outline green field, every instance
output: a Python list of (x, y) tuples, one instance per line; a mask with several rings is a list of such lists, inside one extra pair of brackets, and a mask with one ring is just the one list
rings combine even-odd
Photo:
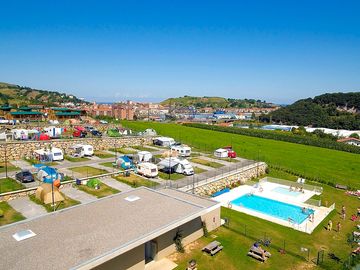
[(129, 149), (119, 148), (111, 148), (107, 150), (114, 152), (115, 152), (119, 154), (134, 154), (138, 151), (131, 150)]
[(7, 166), (7, 172), (8, 170), (8, 172), (17, 170), (20, 168), (18, 168), (10, 163), (11, 162), (7, 162), (7, 165), (5, 168), (5, 162), (0, 162), (0, 173), (4, 173), (6, 169)]
[(209, 161), (204, 159), (198, 158), (192, 158), (191, 160), (192, 162), (200, 164), (208, 167), (217, 168), (223, 167), (225, 165), (215, 162)]
[(8, 192), (11, 191), (20, 190), (26, 188), (24, 185), (14, 179), (10, 178), (4, 178), (0, 179), (0, 193)]
[(0, 226), (23, 220), (26, 217), (24, 217), (19, 213), (12, 208), (7, 202), (3, 201), (1, 202), (0, 203), (0, 209), (3, 213), (3, 217), (0, 217)]
[[(224, 269), (242, 269), (246, 270), (261, 269), (342, 269), (343, 264), (347, 261), (352, 250), (356, 248), (356, 244), (350, 245), (347, 241), (348, 237), (355, 229), (356, 224), (348, 218), (345, 221), (341, 220), (339, 213), (342, 205), (345, 205), (349, 216), (357, 211), (358, 202), (358, 198), (345, 195), (344, 192), (323, 184), (324, 191), (321, 197), (322, 201), (327, 201), (329, 205), (335, 202), (337, 203), (336, 210), (331, 213), (315, 230), (311, 235), (278, 225), (274, 223), (238, 212), (227, 208), (222, 208), (222, 218), (229, 218), (229, 228), (223, 227), (209, 234), (217, 237), (215, 239), (211, 237), (203, 237), (190, 246), (192, 246), (191, 252), (185, 252), (185, 254), (176, 254), (177, 270), (186, 269), (185, 266), (190, 259), (195, 259), (198, 263), (198, 269), (207, 269), (211, 270)], [(246, 255), (250, 247), (256, 240), (266, 238), (271, 238), (270, 250), (272, 257), (265, 263), (261, 263)], [(223, 251), (213, 257), (205, 254), (200, 251), (206, 244), (215, 240), (219, 241), (224, 247)], [(295, 176), (280, 171), (274, 170), (270, 170), (269, 176), (290, 180), (296, 180)], [(339, 233), (334, 229), (330, 232), (324, 228), (330, 218), (335, 225), (339, 220), (343, 226)], [(325, 251), (323, 266), (316, 268), (312, 261), (316, 259), (317, 252), (322, 249)], [(342, 260), (339, 264), (334, 260), (329, 258), (329, 253), (333, 253)], [(301, 247), (308, 248), (310, 251), (309, 262), (307, 253), (301, 252)], [(278, 250), (284, 246), (285, 242), (286, 255), (280, 254)]]
[(144, 146), (131, 146), (131, 148), (141, 151), (145, 151), (152, 152), (158, 151), (158, 150)]
[(360, 156), (356, 154), (322, 148), (279, 141), (259, 138), (200, 129), (187, 127), (174, 124), (167, 124), (151, 122), (136, 122), (124, 121), (123, 125), (134, 130), (143, 130), (147, 128), (153, 128), (160, 134), (172, 137), (177, 140), (207, 151), (232, 144), (234, 149), (240, 157), (264, 161), (273, 166), (280, 167), (295, 173), (303, 175), (307, 177), (317, 178), (327, 182), (344, 184), (352, 187), (356, 189), (360, 189)]
[(143, 178), (134, 174), (129, 174), (131, 175), (126, 177), (124, 176), (119, 175), (117, 176), (113, 176), (113, 178), (120, 182), (124, 183), (133, 187), (141, 187), (139, 186), (151, 187), (149, 188), (159, 185), (157, 182), (152, 181), (148, 179)]
[(100, 189), (95, 189), (91, 187), (89, 187), (85, 185), (76, 185), (76, 186), (78, 189), (88, 193), (97, 197), (98, 198), (106, 197), (106, 196), (114, 194), (121, 192), (120, 191), (110, 187), (107, 185), (103, 183), (100, 183)]
[(207, 171), (207, 170), (197, 167), (192, 168), (194, 169), (194, 173), (197, 174), (199, 174)]
[(71, 170), (75, 172), (77, 172), (83, 174), (85, 176), (93, 176), (108, 173), (107, 171), (100, 169), (88, 166), (80, 166), (82, 167), (78, 167), (68, 168)]

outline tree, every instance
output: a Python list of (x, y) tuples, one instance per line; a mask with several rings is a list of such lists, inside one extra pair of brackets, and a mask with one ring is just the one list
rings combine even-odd
[(360, 137), (358, 133), (353, 133), (349, 136), (352, 138), (360, 139)]

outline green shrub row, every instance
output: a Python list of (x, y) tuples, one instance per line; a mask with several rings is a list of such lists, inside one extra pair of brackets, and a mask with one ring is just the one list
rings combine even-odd
[(342, 151), (353, 153), (360, 154), (360, 147), (334, 141), (330, 139), (318, 138), (293, 134), (289, 132), (288, 133), (256, 129), (249, 129), (229, 127), (225, 127), (193, 123), (186, 123), (183, 125), (190, 127), (205, 129), (236, 134), (255, 137), (267, 139), (271, 139), (294, 143), (307, 145), (325, 148)]

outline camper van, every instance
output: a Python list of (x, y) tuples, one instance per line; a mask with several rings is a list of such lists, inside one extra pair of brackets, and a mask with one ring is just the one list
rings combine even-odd
[(150, 177), (152, 178), (157, 176), (158, 174), (158, 169), (156, 165), (148, 162), (144, 162), (142, 163), (141, 163), (136, 166), (137, 172), (137, 173), (146, 177)]
[(189, 161), (185, 159), (171, 158), (165, 158), (158, 163), (158, 168), (167, 174), (170, 170), (170, 173), (177, 173), (187, 175), (193, 175), (194, 171), (192, 166)]
[(54, 127), (56, 126), (52, 126), (50, 127), (44, 128), (45, 133), (51, 137), (49, 138), (60, 138), (62, 133), (62, 128)]
[(87, 145), (77, 144), (71, 147), (72, 148), (74, 152), (73, 151), (73, 156), (80, 157), (89, 156), (93, 156), (94, 152), (93, 147), (91, 145)]
[(169, 147), (175, 144), (175, 140), (173, 138), (165, 137), (158, 137), (153, 140), (153, 144), (156, 145), (164, 147)]
[(16, 140), (27, 140), (28, 138), (28, 130), (22, 129), (14, 129), (13, 131), (12, 129), (13, 138)]
[(178, 156), (183, 157), (190, 157), (191, 153), (191, 148), (189, 146), (183, 145), (174, 145), (176, 146), (172, 146), (171, 149), (172, 151), (176, 151), (178, 154)]
[(47, 150), (43, 149), (35, 150), (34, 152), (35, 158), (39, 160), (44, 162), (51, 161), (60, 161), (64, 159), (63, 152), (60, 148), (53, 147), (51, 150), (45, 149)]

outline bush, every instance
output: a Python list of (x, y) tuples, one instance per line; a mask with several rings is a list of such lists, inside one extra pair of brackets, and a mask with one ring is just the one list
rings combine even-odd
[(0, 218), (4, 217), (4, 213), (3, 210), (0, 209)]

